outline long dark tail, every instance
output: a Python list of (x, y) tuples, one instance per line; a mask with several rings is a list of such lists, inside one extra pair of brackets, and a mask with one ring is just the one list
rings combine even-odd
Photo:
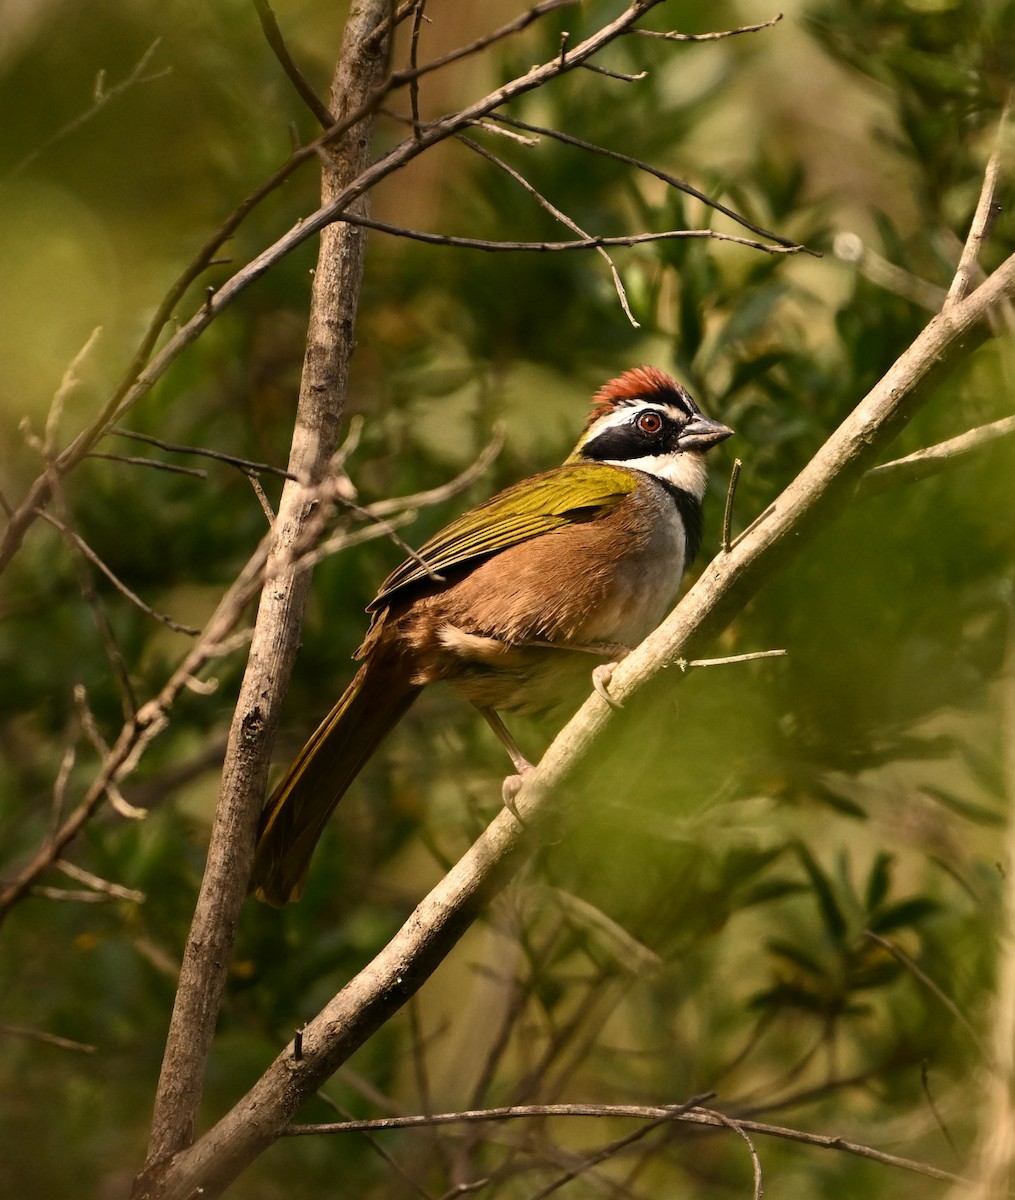
[(365, 661), (340, 699), (311, 737), (263, 807), (250, 888), (258, 898), (278, 907), (301, 896), (310, 860), (328, 818), (371, 754), (412, 704), (421, 689), (406, 680), (404, 665), (397, 663), (380, 651)]

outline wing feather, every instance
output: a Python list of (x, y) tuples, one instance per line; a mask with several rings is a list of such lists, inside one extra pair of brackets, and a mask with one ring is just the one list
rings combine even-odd
[(507, 548), (575, 522), (593, 520), (611, 511), (638, 486), (634, 473), (605, 463), (578, 463), (561, 466), (513, 485), (467, 512), (430, 538), (418, 551), (424, 565), (412, 558), (403, 563), (385, 580), (367, 611), (375, 611), (388, 605), (396, 594), (432, 579), (432, 575), (442, 575), (449, 569), (482, 559)]

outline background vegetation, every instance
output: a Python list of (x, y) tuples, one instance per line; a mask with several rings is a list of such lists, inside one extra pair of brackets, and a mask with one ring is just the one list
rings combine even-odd
[[(716, 654), (785, 647), (788, 657), (693, 673), (673, 697), (627, 713), (552, 841), (403, 1014), (371, 1040), (300, 1117), (310, 1120), (541, 1102), (672, 1104), (714, 1090), (721, 1110), (842, 1137), (960, 1173), (969, 1166), (989, 1059), (1012, 781), (1011, 603), (1015, 479), (1009, 442), (938, 475), (858, 502), (765, 589), (725, 634)], [(677, 44), (627, 37), (603, 65), (646, 77), (635, 84), (575, 71), (511, 113), (656, 163), (823, 257), (782, 257), (709, 241), (661, 242), (615, 252), (638, 328), (626, 320), (602, 260), (594, 254), (488, 255), (371, 236), (350, 399), (360, 436), (345, 465), (362, 502), (439, 485), (466, 467), (503, 424), (505, 449), (468, 494), (424, 510), (405, 535), (415, 544), (468, 503), (566, 456), (598, 384), (641, 361), (672, 369), (738, 436), (717, 452), (702, 561), (717, 552), (731, 457), (743, 458), (735, 528), (761, 513), (941, 305), (971, 219), (1012, 74), (1014, 5), (996, 0), (800, 0), (774, 28), (720, 41)], [(14, 503), (41, 466), (34, 446), (67, 366), (101, 325), (60, 422), (71, 437), (116, 382), (159, 298), (198, 243), (314, 129), (243, 0), (141, 7), (48, 0), (0, 9), (0, 104), (6, 120), (0, 174), (0, 489)], [(54, 871), (3, 925), (0, 1001), (0, 1186), (18, 1196), (123, 1195), (141, 1162), (178, 965), (203, 867), (224, 739), (244, 658), (241, 650), (215, 664), (216, 689), (187, 694), (123, 791), (146, 820), (100, 811), (65, 856), (78, 867), (144, 895), (118, 899)], [(438, 691), (414, 708), (339, 809), (299, 906), (245, 912), (205, 1098), (209, 1122), (233, 1102), (297, 1028), (371, 956), (496, 810), (505, 764), (483, 723)], [(72, 798), (94, 771), (77, 688), (108, 738), (123, 720), (122, 695), (95, 612), (105, 613), (138, 697), (158, 690), (187, 641), (130, 603), (40, 521), (7, 571), (0, 603), (0, 870), (9, 875), (45, 838), (66, 746), (80, 743), (66, 789)], [(107, 437), (99, 450), (201, 467), (203, 478), (95, 456), (67, 479), (64, 518), (124, 583), (158, 611), (200, 627), (266, 528), (258, 497), (235, 468)], [(123, 424), (134, 431), (282, 466), (302, 357), (313, 247), (287, 257), (214, 323)], [(356, 1136), (282, 1141), (250, 1169), (236, 1193), (253, 1198), (414, 1194), (387, 1156), (432, 1197), (485, 1175), (484, 1195), (530, 1197), (632, 1124), (558, 1121), (383, 1135), (383, 1154)], [(384, 182), (373, 215), (402, 225), (493, 239), (559, 238), (559, 227), (506, 174), (452, 143)], [(344, 685), (374, 589), (402, 552), (378, 539), (319, 566), (277, 757), (286, 761)], [(615, 164), (543, 138), (536, 147), (486, 140), (584, 228), (607, 234), (711, 223), (706, 207)], [(570, 1185), (572, 1195), (749, 1197), (751, 1157), (733, 1136), (666, 1126)], [(773, 1195), (944, 1196), (946, 1184), (847, 1156), (765, 1139), (758, 1151)], [(997, 340), (971, 357), (899, 439), (900, 455), (1011, 413), (1011, 347)], [(424, 116), (443, 112), (548, 56), (584, 18), (567, 8), (421, 87)], [(276, 6), (289, 49), (322, 91), (333, 66), (344, 14), (318, 0)], [(231, 239), (229, 257), (244, 262), (317, 203), (313, 166), (277, 191)], [(430, 57), (521, 11), (515, 4), (434, 4), (421, 38)], [(772, 17), (758, 5), (684, 2), (653, 13), (653, 27), (700, 33)], [(983, 267), (1012, 253), (1011, 175)], [(379, 151), (403, 133), (395, 120), (378, 126)], [(531, 725), (520, 736), (536, 750), (554, 731)]]

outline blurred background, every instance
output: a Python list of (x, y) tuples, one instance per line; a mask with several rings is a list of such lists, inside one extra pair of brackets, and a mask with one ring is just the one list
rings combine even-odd
[[(785, 647), (788, 657), (694, 672), (621, 715), (605, 752), (589, 765), (553, 839), (413, 1003), (365, 1046), (300, 1118), (313, 1120), (533, 1102), (674, 1103), (713, 1090), (723, 1110), (842, 1137), (960, 1172), (974, 1141), (990, 1023), (1010, 791), (1013, 459), (1006, 441), (932, 478), (859, 501), (768, 584), (722, 637), (716, 655)], [(743, 459), (733, 528), (761, 513), (940, 307), (967, 231), (1013, 69), (1011, 0), (791, 0), (775, 27), (719, 41), (680, 43), (628, 36), (600, 60), (637, 83), (576, 70), (508, 111), (655, 164), (822, 257), (773, 255), (714, 241), (664, 241), (613, 252), (638, 328), (624, 316), (606, 266), (596, 254), (481, 254), (371, 235), (349, 403), (362, 435), (345, 465), (363, 503), (442, 484), (466, 467), (503, 425), (505, 449), (467, 494), (423, 511), (403, 533), (414, 546), (470, 503), (567, 456), (598, 385), (640, 362), (667, 368), (738, 435), (715, 452), (701, 566), (717, 551), (731, 460)], [(264, 41), (252, 4), (0, 2), (0, 492), (14, 505), (40, 469), (37, 438), (67, 367), (100, 326), (59, 423), (59, 445), (71, 440), (114, 388), (163, 294), (202, 242), (315, 128)], [(242, 650), (214, 664), (215, 691), (184, 696), (124, 792), (148, 819), (100, 813), (69, 851), (74, 864), (145, 896), (81, 904), (58, 897), (73, 884), (57, 872), (9, 915), (0, 945), (0, 1188), (11, 1196), (122, 1196), (141, 1162), (178, 966), (203, 867), (224, 741), (243, 661)], [(292, 1035), (380, 946), (498, 809), (505, 760), (484, 723), (437, 688), (423, 697), (359, 778), (323, 839), (301, 904), (245, 912), (204, 1103), (208, 1123), (235, 1101)], [(64, 748), (80, 734), (73, 689), (82, 684), (107, 739), (124, 720), (119, 690), (76, 560), (57, 531), (38, 521), (6, 574), (0, 597), (0, 874), (12, 874), (46, 836)], [(205, 478), (93, 457), (66, 481), (67, 520), (122, 580), (156, 610), (199, 627), (265, 531), (265, 516), (249, 483), (236, 469), (108, 437), (98, 449), (204, 468)], [(288, 452), (316, 245), (284, 260), (217, 319), (121, 425), (161, 439), (284, 466)], [(480, 1195), (527, 1198), (632, 1124), (558, 1121), (382, 1135), (413, 1185), (362, 1137), (290, 1140), (269, 1150), (236, 1188), (246, 1198), (442, 1195), (456, 1183), (489, 1177)], [(376, 218), (412, 228), (506, 241), (570, 237), (513, 180), (460, 143), (444, 144), (385, 182), (372, 199)], [(736, 226), (648, 175), (543, 137), (535, 145), (475, 134), (584, 228), (598, 234)], [(347, 682), (371, 595), (403, 553), (378, 539), (320, 565), (275, 757), (283, 767)], [(576, 1180), (564, 1195), (749, 1196), (751, 1157), (732, 1135), (664, 1128)], [(620, 6), (592, 3), (551, 15), (511, 40), (421, 82), (422, 118), (458, 108), (554, 52)], [(773, 1195), (927, 1197), (946, 1185), (861, 1160), (766, 1139), (758, 1146)], [(892, 448), (899, 456), (1012, 412), (1012, 350), (990, 342), (965, 362)], [(140, 699), (155, 693), (189, 646), (86, 568)], [(318, 205), (312, 164), (258, 206), (178, 311), (184, 321), (218, 283)], [(275, 14), (295, 60), (326, 95), (345, 8), (322, 0), (276, 0)], [(524, 10), (505, 0), (473, 7), (431, 0), (420, 40), (421, 61), (467, 42)], [(695, 33), (769, 20), (770, 7), (690, 1), (654, 10), (646, 26)], [(983, 267), (997, 266), (1015, 242), (1010, 175)], [(69, 807), (91, 780), (97, 758), (82, 742), (66, 790)], [(555, 730), (530, 722), (517, 735), (537, 755)], [(378, 153), (406, 135), (392, 117), (377, 126)], [(40, 1041), (37, 1032), (79, 1042), (91, 1052)]]

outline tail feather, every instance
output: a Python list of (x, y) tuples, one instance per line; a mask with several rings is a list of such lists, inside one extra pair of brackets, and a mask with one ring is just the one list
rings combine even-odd
[(382, 656), (372, 656), (362, 666), (335, 706), (310, 738), (264, 806), (250, 885), (256, 897), (278, 907), (301, 896), (312, 853), (332, 812), (371, 754), (412, 704), (421, 689), (409, 683), (394, 662), (385, 663)]

